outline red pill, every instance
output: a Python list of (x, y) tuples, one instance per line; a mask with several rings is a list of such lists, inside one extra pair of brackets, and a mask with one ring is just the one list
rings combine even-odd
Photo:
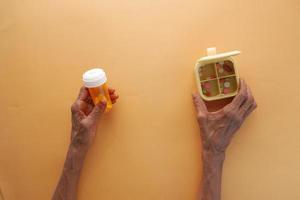
[(225, 71), (229, 72), (233, 72), (233, 67), (231, 62), (224, 62), (223, 67)]
[(230, 92), (229, 88), (224, 88), (223, 92), (224, 94), (228, 94)]

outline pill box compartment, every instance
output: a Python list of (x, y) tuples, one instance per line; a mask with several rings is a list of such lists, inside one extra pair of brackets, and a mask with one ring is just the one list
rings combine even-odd
[(212, 64), (203, 65), (205, 66), (200, 67), (198, 73), (199, 71), (199, 74), (200, 80), (204, 81), (205, 80), (215, 79), (216, 77), (216, 69), (214, 65), (214, 63), (210, 63)]
[(228, 94), (233, 93), (237, 91), (237, 80), (235, 76), (230, 76), (232, 77), (223, 78), (219, 79), (219, 83), (220, 89), (221, 94), (226, 94), (224, 95)]
[(218, 82), (218, 80), (216, 79), (213, 80), (205, 81), (201, 83), (202, 93), (207, 97), (211, 97), (219, 95), (220, 93)]
[(216, 63), (216, 68), (218, 75), (218, 77), (221, 77), (233, 75), (235, 74), (234, 66), (233, 62), (229, 60), (225, 60), (225, 61), (216, 62), (215, 65)]
[(238, 87), (238, 76), (235, 69), (234, 63), (230, 60), (220, 60), (212, 63), (204, 64), (206, 65), (201, 65), (198, 69), (198, 76), (200, 81), (202, 96), (207, 100), (212, 100), (224, 98), (228, 97), (233, 96), (237, 93)]

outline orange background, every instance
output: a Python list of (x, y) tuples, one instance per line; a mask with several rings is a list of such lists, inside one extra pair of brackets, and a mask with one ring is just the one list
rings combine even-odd
[(240, 73), (251, 87), (259, 106), (242, 127), (234, 139), (228, 151), (224, 168), (222, 196), (224, 200), (268, 200), (300, 200), (300, 144), (299, 126), (300, 96), (299, 88), (300, 0), (253, 0), (249, 1), (231, 0), (226, 1), (206, 0), (158, 0), (149, 1), (133, 0), (88, 1), (84, 0), (66, 1), (21, 1), (1, 0), (0, 5), (0, 112), (0, 187), (5, 200), (17, 200), (50, 199), (61, 172), (70, 137), (70, 106), (76, 97), (80, 86), (82, 73), (91, 66), (104, 66), (109, 78), (109, 84), (118, 90), (120, 99), (111, 112), (102, 120), (96, 140), (87, 157), (80, 181), (79, 200), (195, 200), (201, 178), (200, 137), (190, 93), (195, 89), (193, 69), (196, 60), (204, 55), (207, 47), (216, 46), (219, 51), (241, 50), (242, 54), (236, 58)]

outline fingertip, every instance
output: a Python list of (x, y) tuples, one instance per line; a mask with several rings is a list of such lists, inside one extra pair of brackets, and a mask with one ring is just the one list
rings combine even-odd
[(80, 91), (79, 89), (79, 93), (77, 99), (84, 100), (88, 97), (88, 91), (86, 87), (85, 86), (81, 86)]
[(110, 98), (113, 100), (120, 98), (119, 97), (119, 95), (113, 94), (111, 96), (110, 94)]
[(119, 95), (113, 95), (112, 97), (111, 95), (111, 100), (113, 104), (116, 103), (116, 102), (119, 97)]
[(193, 100), (194, 106), (195, 106), (197, 110), (203, 112), (207, 112), (207, 108), (204, 101), (203, 100), (200, 96), (199, 93), (195, 92), (192, 94)]
[(115, 89), (111, 88), (108, 89), (108, 90), (110, 94), (113, 94), (115, 91)]
[(246, 81), (242, 78), (239, 78), (241, 84), (244, 84), (245, 82)]
[(242, 91), (242, 92), (247, 90), (247, 85), (244, 79), (240, 79), (240, 91)]

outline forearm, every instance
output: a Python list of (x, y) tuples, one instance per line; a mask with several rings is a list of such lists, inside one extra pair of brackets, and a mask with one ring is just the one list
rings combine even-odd
[(200, 200), (220, 200), (221, 198), (221, 184), (222, 174), (223, 162), (225, 157), (225, 153), (216, 153), (209, 150), (203, 150), (202, 156), (203, 164), (203, 172), (201, 188)]
[(75, 200), (76, 198), (76, 191), (80, 175), (80, 173), (82, 168), (85, 155), (85, 151), (81, 151), (80, 147), (71, 144), (68, 151), (62, 174), (53, 196), (51, 200)]

